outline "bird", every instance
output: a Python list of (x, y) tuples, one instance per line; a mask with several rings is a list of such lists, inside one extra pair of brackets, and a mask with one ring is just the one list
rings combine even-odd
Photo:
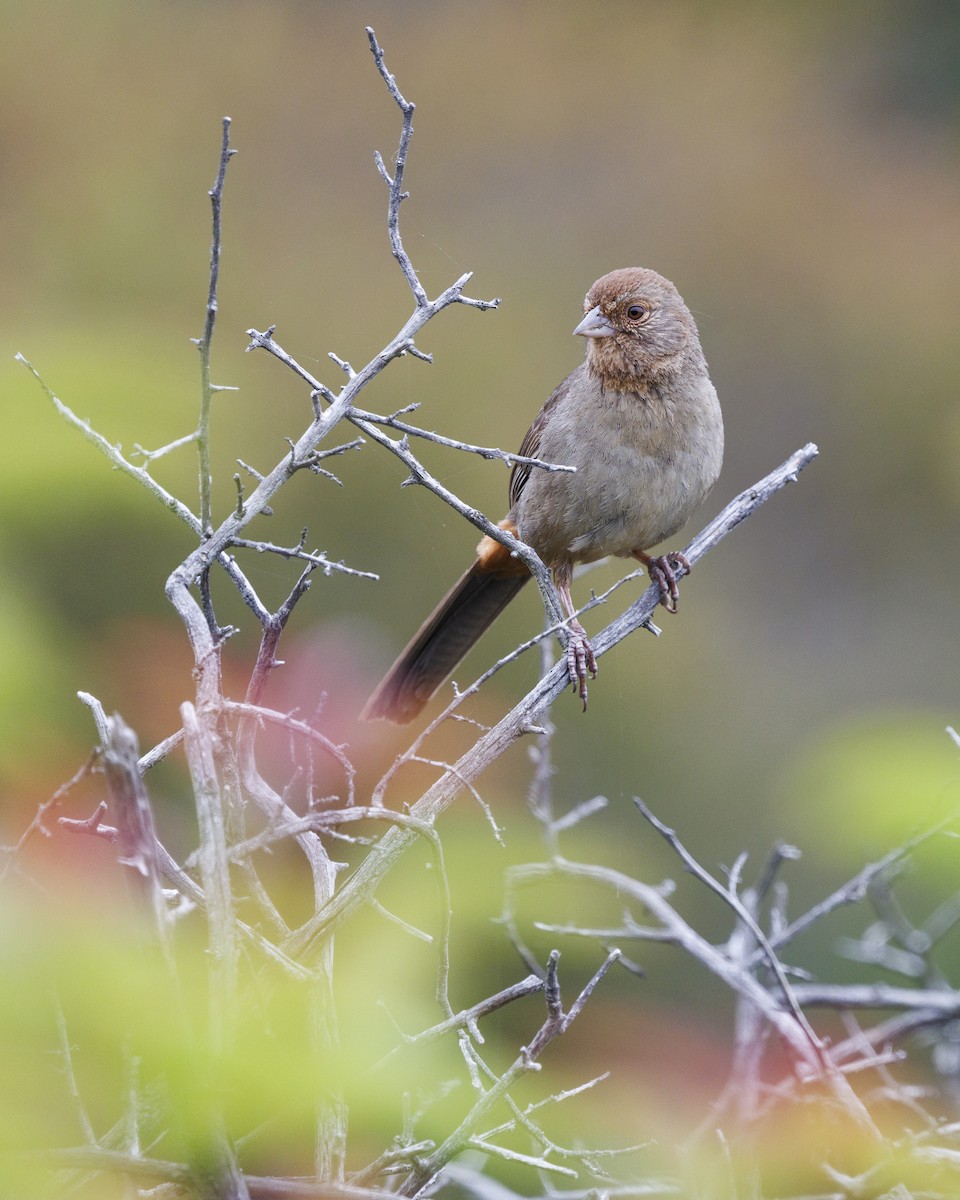
[[(679, 551), (653, 556), (647, 552), (673, 535), (703, 502), (721, 471), (724, 441), (722, 415), (694, 319), (673, 283), (649, 268), (628, 267), (604, 274), (586, 292), (582, 318), (572, 332), (586, 340), (585, 359), (549, 396), (521, 443), (519, 457), (576, 468), (571, 472), (550, 471), (524, 461), (515, 461), (509, 481), (509, 513), (498, 526), (533, 549), (550, 571), (566, 615), (568, 674), (586, 709), (587, 676), (596, 677), (596, 659), (571, 597), (572, 568), (612, 555), (641, 561), (659, 588), (662, 605), (676, 613), (679, 573), (689, 572), (689, 563)], [(405, 724), (415, 718), (477, 640), (531, 577), (527, 566), (502, 542), (485, 535), (478, 545), (475, 561), (438, 603), (369, 698), (361, 717)]]

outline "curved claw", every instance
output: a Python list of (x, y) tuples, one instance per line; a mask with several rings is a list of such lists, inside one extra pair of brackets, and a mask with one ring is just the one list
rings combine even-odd
[(585, 631), (578, 621), (570, 620), (568, 624), (569, 633), (565, 654), (568, 673), (574, 689), (582, 700), (584, 712), (586, 711), (588, 694), (587, 677), (596, 678), (597, 672), (597, 664), (595, 656)]
[(662, 556), (645, 559), (651, 579), (660, 589), (660, 603), (671, 613), (676, 613), (679, 598), (678, 581), (682, 574), (689, 574), (691, 567), (685, 555), (678, 551), (674, 551)]

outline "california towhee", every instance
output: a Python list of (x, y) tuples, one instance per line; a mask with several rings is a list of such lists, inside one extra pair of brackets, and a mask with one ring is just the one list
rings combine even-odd
[[(535, 550), (551, 572), (568, 617), (567, 659), (571, 677), (586, 705), (586, 674), (596, 675), (596, 663), (570, 594), (573, 566), (611, 555), (636, 558), (646, 564), (669, 612), (677, 611), (677, 569), (690, 566), (679, 552), (653, 558), (645, 552), (677, 531), (705, 498), (720, 473), (723, 449), (722, 417), (693, 318), (673, 284), (650, 269), (624, 268), (601, 277), (586, 294), (583, 318), (573, 332), (587, 339), (586, 360), (554, 390), (523, 439), (519, 454), (577, 468), (575, 473), (549, 471), (518, 462), (509, 482), (510, 512), (500, 525)], [(369, 699), (362, 716), (404, 723), (412, 720), (489, 625), (530, 578), (527, 568), (500, 542), (485, 536), (478, 545), (476, 561), (438, 604)]]

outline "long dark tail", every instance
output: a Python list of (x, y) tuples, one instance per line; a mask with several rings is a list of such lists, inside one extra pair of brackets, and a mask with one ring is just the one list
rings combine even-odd
[(476, 561), (442, 599), (406, 647), (369, 699), (361, 715), (364, 720), (383, 718), (398, 723), (407, 723), (416, 717), (443, 682), (484, 632), (530, 578), (528, 574), (505, 576), (481, 568)]

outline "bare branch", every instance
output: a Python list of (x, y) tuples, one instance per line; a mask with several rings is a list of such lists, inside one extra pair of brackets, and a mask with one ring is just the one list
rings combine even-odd
[(65, 404), (59, 399), (34, 367), (23, 355), (18, 353), (14, 358), (29, 370), (45, 392), (59, 414), (71, 425), (78, 430), (106, 456), (114, 467), (133, 478), (142, 485), (163, 505), (199, 536), (201, 528), (200, 521), (187, 506), (156, 482), (145, 468), (135, 466), (123, 454), (119, 446), (114, 446), (93, 428), (88, 420), (81, 419)]
[(400, 1189), (402, 1196), (420, 1196), (448, 1162), (473, 1140), (487, 1115), (500, 1100), (504, 1098), (519, 1077), (537, 1068), (537, 1060), (552, 1040), (563, 1034), (581, 1010), (586, 999), (616, 957), (611, 956), (581, 993), (570, 1012), (564, 1012), (560, 1001), (556, 970), (558, 956), (555, 951), (551, 957), (545, 989), (547, 1005), (547, 1017), (528, 1046), (522, 1048), (517, 1058), (487, 1091), (482, 1093), (462, 1122), (433, 1153), (426, 1157)]
[(60, 1004), (54, 1001), (54, 1009), (62, 1063), (69, 1090), (85, 1142), (89, 1146), (96, 1146), (96, 1138), (93, 1126), (83, 1101), (73, 1062), (73, 1052), (68, 1031), (66, 1019)]
[(135, 453), (143, 458), (148, 463), (165, 456), (186, 445), (192, 444), (198, 440), (199, 433), (195, 430), (190, 433), (186, 434), (155, 450), (149, 450), (135, 442), (133, 448)]
[(797, 983), (792, 987), (797, 1001), (808, 1007), (827, 1007), (835, 1009), (899, 1009), (928, 1016), (935, 1014), (938, 1020), (954, 1019), (960, 1015), (960, 991), (946, 986), (939, 988), (907, 988), (879, 983), (867, 984), (843, 984)]
[(169, 927), (169, 917), (160, 879), (161, 871), (156, 852), (157, 840), (152, 810), (139, 769), (139, 748), (135, 734), (117, 713), (107, 719), (106, 738), (102, 747), (102, 761), (115, 812), (119, 861), (135, 870), (133, 878), (141, 884), (154, 918), (156, 932), (169, 966), (173, 964)]
[(229, 1043), (231, 1032), (231, 1015), (234, 1011), (238, 963), (235, 915), (229, 873), (222, 791), (217, 772), (214, 745), (216, 734), (208, 713), (202, 719), (192, 704), (184, 703), (180, 709), (185, 736), (185, 749), (196, 798), (200, 837), (200, 866), (206, 898), (212, 955), (211, 962), (210, 1028), (215, 1048), (221, 1054)]
[(529, 975), (523, 980), (481, 1001), (467, 1009), (461, 1010), (445, 1020), (414, 1036), (401, 1033), (402, 1044), (397, 1046), (372, 1069), (377, 1071), (408, 1046), (436, 1040), (455, 1030), (467, 1030), (475, 1040), (482, 1044), (483, 1040), (476, 1023), (482, 1018), (516, 1000), (543, 990), (544, 984), (542, 979), (535, 975)]
[(98, 750), (94, 750), (86, 761), (68, 781), (63, 784), (45, 801), (39, 805), (32, 819), (14, 845), (0, 848), (6, 857), (0, 868), (0, 880), (4, 879), (16, 862), (19, 855), (36, 833), (48, 838), (53, 836), (46, 823), (47, 819), (58, 810), (62, 802), (72, 789), (91, 774), (99, 759)]
[(212, 531), (211, 501), (212, 483), (210, 463), (210, 412), (214, 389), (211, 383), (211, 348), (218, 306), (218, 291), (220, 260), (222, 248), (221, 222), (222, 202), (227, 166), (231, 157), (236, 153), (229, 145), (230, 117), (224, 117), (222, 123), (222, 138), (220, 159), (216, 180), (209, 193), (212, 210), (212, 233), (209, 285), (203, 333), (197, 342), (201, 363), (201, 402), (197, 434), (200, 480), (200, 522), (204, 536)]
[(409, 146), (413, 131), (412, 120), (416, 105), (404, 99), (394, 77), (386, 68), (382, 50), (371, 27), (367, 27), (366, 31), (377, 68), (402, 115), (402, 127), (395, 163), (395, 170), (392, 179), (387, 170), (378, 151), (375, 157), (377, 166), (389, 189), (388, 217), (387, 221), (392, 251), (414, 296), (418, 307), (425, 307), (428, 303), (426, 294), (403, 246), (399, 230), (399, 211), (402, 201), (408, 197), (403, 191), (403, 178)]
[[(802, 932), (837, 908), (860, 901), (867, 893), (872, 882), (885, 874), (914, 850), (925, 842), (948, 828), (957, 821), (957, 813), (952, 813), (932, 828), (917, 835), (893, 850), (876, 862), (869, 864), (829, 896), (792, 922), (770, 939), (773, 948), (778, 949), (793, 940)], [(756, 957), (762, 952), (758, 951)]]
[(380, 576), (376, 573), (349, 567), (341, 561), (331, 561), (324, 552), (315, 551), (309, 552), (304, 550), (302, 546), (290, 547), (279, 546), (269, 541), (253, 540), (237, 537), (231, 544), (236, 547), (254, 550), (258, 553), (271, 553), (283, 558), (300, 560), (320, 569), (325, 576), (335, 572), (372, 580), (379, 580)]
[(254, 703), (225, 700), (221, 703), (223, 711), (251, 717), (257, 720), (281, 726), (297, 736), (306, 739), (320, 747), (340, 765), (344, 772), (348, 805), (354, 805), (354, 794), (355, 768), (343, 749), (310, 724), (295, 717)]
[(395, 416), (381, 416), (355, 407), (353, 414), (354, 418), (396, 430), (421, 439), (453, 449), (475, 454), (487, 460), (498, 460), (511, 467), (516, 464), (523, 464), (550, 472), (562, 472), (575, 473), (576, 468), (570, 465), (550, 463), (538, 458), (511, 453), (498, 448), (479, 446), (423, 429), (400, 420)]
[(793, 995), (791, 985), (780, 962), (755, 918), (740, 900), (733, 885), (725, 888), (687, 851), (675, 832), (658, 819), (638, 797), (634, 797), (634, 803), (645, 818), (673, 849), (688, 870), (726, 903), (745, 926), (764, 953), (767, 964), (776, 979), (782, 994), (783, 1000), (806, 1035), (822, 1066), (826, 1066), (822, 1043), (813, 1030)]

